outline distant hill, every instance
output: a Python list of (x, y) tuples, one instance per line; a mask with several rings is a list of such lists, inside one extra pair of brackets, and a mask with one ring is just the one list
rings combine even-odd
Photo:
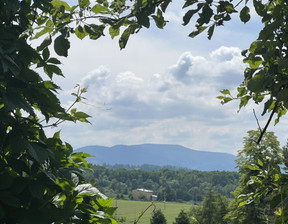
[(160, 166), (171, 166), (204, 171), (235, 171), (235, 162), (236, 156), (226, 153), (214, 152), (200, 151), (187, 148), (179, 145), (159, 144), (143, 144), (139, 145), (117, 145), (112, 147), (98, 146), (88, 146), (77, 149), (76, 151), (88, 153), (95, 156), (87, 159), (88, 162), (94, 164), (103, 165), (104, 163), (112, 165), (119, 164), (127, 164), (137, 166), (148, 164)]

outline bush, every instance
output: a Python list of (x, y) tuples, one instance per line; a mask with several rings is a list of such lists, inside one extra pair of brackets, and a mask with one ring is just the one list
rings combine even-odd
[(150, 220), (150, 224), (166, 224), (167, 222), (165, 217), (161, 210), (159, 210), (161, 209), (157, 210), (154, 212), (153, 213), (152, 218)]

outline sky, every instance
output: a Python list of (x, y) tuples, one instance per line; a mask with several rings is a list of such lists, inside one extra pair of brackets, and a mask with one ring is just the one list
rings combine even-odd
[[(268, 117), (261, 117), (262, 105), (258, 106), (252, 103), (238, 113), (239, 101), (234, 101), (222, 106), (216, 97), (220, 95), (220, 90), (228, 89), (234, 92), (243, 79), (243, 72), (245, 65), (242, 61), (241, 50), (248, 48), (251, 42), (255, 40), (262, 25), (253, 11), (251, 21), (246, 24), (241, 23), (237, 16), (223, 26), (217, 27), (211, 40), (207, 40), (207, 32), (193, 39), (187, 36), (194, 29), (193, 22), (185, 27), (181, 25), (184, 12), (182, 8), (183, 1), (174, 1), (165, 16), (169, 22), (163, 30), (158, 29), (153, 25), (148, 29), (142, 29), (138, 34), (131, 36), (125, 49), (120, 50), (117, 37), (113, 40), (107, 35), (95, 41), (87, 39), (80, 40), (71, 36), (71, 47), (67, 58), (61, 58), (63, 72), (66, 78), (56, 78), (55, 82), (63, 88), (59, 95), (61, 101), (66, 109), (73, 101), (73, 87), (77, 84), (88, 89), (85, 102), (77, 105), (78, 109), (92, 116), (89, 120), (91, 124), (64, 122), (59, 127), (46, 130), (51, 134), (61, 128), (62, 139), (70, 143), (75, 149), (89, 145), (96, 145), (111, 146), (121, 144), (130, 145), (147, 143), (166, 144), (178, 144), (196, 150), (223, 152), (234, 154), (243, 147), (243, 139), (248, 130), (257, 129), (257, 124), (253, 112), (253, 108), (263, 128)], [(282, 119), (276, 127), (270, 125), (268, 131), (274, 131), (283, 146), (287, 138), (287, 119)]]

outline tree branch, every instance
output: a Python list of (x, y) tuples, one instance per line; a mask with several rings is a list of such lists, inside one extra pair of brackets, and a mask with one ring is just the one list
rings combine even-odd
[(264, 128), (261, 132), (261, 130), (260, 128), (261, 133), (260, 134), (260, 135), (257, 141), (257, 143), (258, 145), (261, 141), (263, 137), (263, 136), (265, 133), (271, 121), (274, 114), (275, 114), (277, 107), (277, 103), (278, 105), (277, 100), (274, 107), (274, 108)]

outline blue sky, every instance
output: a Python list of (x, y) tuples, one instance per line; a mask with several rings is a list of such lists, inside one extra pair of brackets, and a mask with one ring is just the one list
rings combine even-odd
[[(66, 78), (57, 78), (57, 82), (64, 90), (59, 94), (64, 105), (68, 106), (73, 100), (71, 93), (76, 83), (88, 88), (86, 104), (79, 104), (77, 108), (91, 115), (91, 124), (80, 124), (64, 123), (59, 127), (62, 131), (62, 138), (76, 148), (88, 145), (99, 145), (110, 146), (118, 144), (139, 144), (143, 143), (178, 144), (197, 150), (224, 152), (235, 154), (242, 146), (242, 140), (248, 130), (256, 129), (257, 125), (253, 113), (254, 108), (263, 127), (267, 117), (261, 118), (262, 107), (251, 104), (237, 114), (238, 102), (233, 102), (224, 106), (215, 98), (219, 95), (219, 90), (227, 88), (233, 92), (242, 80), (243, 72), (245, 66), (242, 62), (241, 50), (248, 48), (250, 43), (257, 38), (261, 25), (252, 12), (252, 21), (245, 25), (236, 17), (229, 23), (216, 29), (213, 38), (209, 42), (206, 32), (194, 39), (189, 38), (188, 34), (193, 30), (193, 23), (185, 27), (181, 26), (183, 13), (181, 9), (182, 1), (177, 1), (167, 12), (166, 18), (170, 21), (164, 30), (156, 29), (154, 25), (149, 29), (144, 29), (130, 38), (126, 49), (120, 51), (118, 45), (118, 39), (111, 40), (108, 35), (96, 41), (92, 41), (88, 39), (81, 40), (71, 37), (71, 47), (68, 58), (63, 59), (62, 69)], [(276, 127), (271, 126), (268, 130), (276, 132), (283, 146), (287, 137), (287, 119), (283, 119)], [(50, 134), (56, 129), (49, 129)]]

